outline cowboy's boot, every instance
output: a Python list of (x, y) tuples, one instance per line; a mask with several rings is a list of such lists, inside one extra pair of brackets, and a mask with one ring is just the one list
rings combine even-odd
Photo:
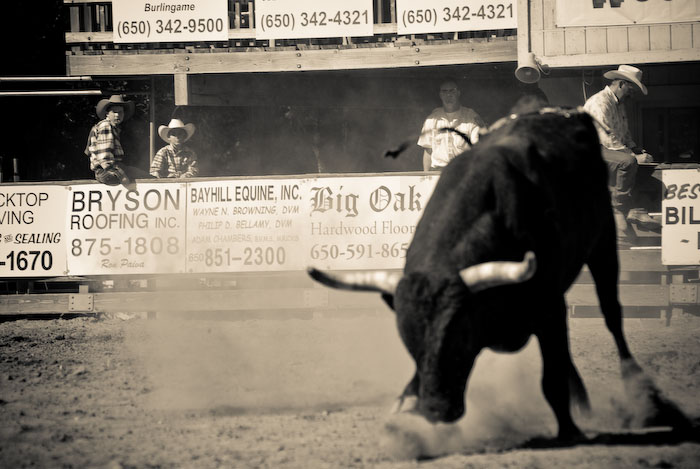
[(633, 244), (633, 240), (635, 236), (633, 230), (631, 230), (627, 222), (627, 217), (618, 209), (614, 208), (613, 211), (616, 228), (616, 236), (618, 247), (618, 249), (629, 249)]

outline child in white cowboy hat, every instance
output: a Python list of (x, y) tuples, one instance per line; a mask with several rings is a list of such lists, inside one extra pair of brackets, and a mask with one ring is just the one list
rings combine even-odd
[(125, 154), (120, 141), (121, 124), (133, 115), (135, 106), (133, 102), (125, 100), (122, 95), (113, 95), (109, 98), (100, 100), (96, 106), (96, 113), (101, 120), (92, 127), (88, 137), (88, 141), (84, 152), (90, 159), (90, 167), (95, 173), (96, 180), (108, 185), (131, 184), (133, 178), (142, 177), (151, 177), (145, 171), (129, 166), (124, 163)]
[(159, 126), (158, 133), (161, 138), (169, 144), (160, 149), (153, 158), (150, 169), (150, 174), (158, 178), (178, 178), (193, 177), (198, 174), (197, 157), (194, 151), (185, 144), (191, 138), (195, 131), (195, 127), (193, 123), (184, 124), (182, 120), (178, 119), (171, 119), (170, 123), (166, 126), (163, 125)]

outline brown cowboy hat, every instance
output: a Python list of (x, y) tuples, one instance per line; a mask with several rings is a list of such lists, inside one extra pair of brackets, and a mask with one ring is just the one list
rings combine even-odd
[(647, 87), (641, 82), (642, 76), (642, 71), (634, 66), (626, 65), (620, 65), (618, 69), (609, 71), (604, 74), (604, 77), (611, 80), (620, 79), (633, 83), (639, 88), (644, 95), (647, 95)]
[(176, 129), (181, 129), (186, 132), (186, 136), (183, 142), (189, 140), (195, 131), (195, 125), (191, 123), (184, 124), (182, 120), (178, 119), (171, 119), (170, 123), (167, 126), (163, 125), (159, 126), (158, 130), (158, 134), (164, 141), (169, 143), (168, 137), (171, 130)]
[(124, 107), (125, 113), (124, 120), (128, 119), (133, 115), (135, 108), (135, 104), (131, 101), (126, 101), (123, 95), (113, 95), (108, 99), (104, 99), (100, 100), (96, 106), (96, 113), (101, 120), (105, 118), (110, 106), (117, 105)]

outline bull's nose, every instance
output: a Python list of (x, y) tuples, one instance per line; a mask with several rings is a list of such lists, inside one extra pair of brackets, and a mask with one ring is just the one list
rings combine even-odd
[(463, 404), (451, 404), (445, 401), (437, 401), (434, 400), (430, 401), (421, 402), (418, 409), (421, 414), (428, 420), (433, 423), (441, 422), (450, 423), (455, 421), (462, 417), (464, 414), (465, 409)]

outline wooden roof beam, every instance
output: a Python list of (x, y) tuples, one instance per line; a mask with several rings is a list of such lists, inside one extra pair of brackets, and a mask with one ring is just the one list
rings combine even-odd
[(342, 49), (334, 49), (228, 52), (211, 52), (206, 49), (199, 53), (197, 49), (167, 53), (153, 53), (139, 50), (135, 53), (111, 53), (67, 55), (67, 74), (98, 76), (149, 75), (184, 73), (192, 74), (300, 71), (340, 70), (416, 67), (498, 62), (515, 62), (517, 58), (516, 40), (499, 38), (499, 40), (463, 41), (445, 44), (395, 45), (384, 47), (362, 47)]

